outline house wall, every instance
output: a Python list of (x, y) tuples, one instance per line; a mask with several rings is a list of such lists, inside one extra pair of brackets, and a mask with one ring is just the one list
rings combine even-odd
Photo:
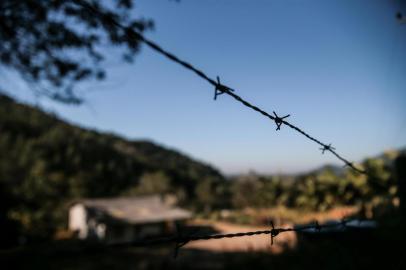
[(87, 217), (87, 215), (85, 207), (81, 204), (76, 204), (71, 207), (69, 211), (69, 229), (73, 231), (77, 231), (78, 233), (78, 238), (83, 239), (87, 238), (88, 234)]
[(102, 223), (98, 222), (94, 214), (90, 211), (82, 204), (76, 204), (70, 208), (69, 213), (69, 228), (71, 231), (75, 231), (79, 234), (77, 235), (79, 239), (93, 239), (102, 240), (105, 238), (106, 230), (106, 225)]
[(132, 241), (137, 240), (141, 240), (146, 238), (158, 236), (162, 236), (167, 234), (167, 224), (163, 222), (159, 223), (155, 223), (134, 225), (128, 224), (110, 224), (106, 226), (105, 242), (110, 244), (117, 243), (123, 243)]
[(151, 223), (153, 224), (148, 224), (138, 225), (136, 230), (137, 234), (136, 237), (141, 239), (143, 238), (147, 238), (152, 236), (156, 236), (163, 235), (165, 231), (165, 224), (163, 223)]
[(134, 228), (134, 226), (127, 224), (111, 224), (106, 227), (105, 242), (110, 244), (119, 243), (123, 243), (132, 241), (136, 238), (136, 234)]
[(175, 229), (174, 221), (170, 220), (153, 223), (139, 224), (135, 225), (126, 223), (111, 222), (107, 221), (101, 222), (103, 216), (101, 212), (94, 209), (88, 208), (81, 203), (77, 203), (69, 209), (69, 229), (73, 231), (77, 231), (79, 239), (95, 240), (104, 241), (107, 243), (122, 243), (157, 236), (167, 235), (174, 233)]

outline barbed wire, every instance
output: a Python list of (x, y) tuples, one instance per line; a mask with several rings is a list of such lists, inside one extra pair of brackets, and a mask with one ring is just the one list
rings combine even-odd
[(334, 223), (321, 225), (316, 221), (311, 225), (284, 228), (282, 227), (274, 227), (273, 221), (270, 221), (270, 225), (271, 229), (236, 233), (222, 234), (208, 234), (204, 235), (186, 234), (183, 233), (177, 225), (177, 234), (171, 237), (150, 239), (146, 240), (140, 240), (110, 244), (107, 245), (111, 247), (131, 247), (129, 246), (141, 247), (164, 244), (175, 244), (174, 251), (174, 257), (177, 257), (180, 248), (193, 241), (207, 240), (231, 238), (250, 237), (260, 235), (270, 235), (270, 244), (273, 245), (276, 237), (283, 233), (290, 232), (302, 233), (309, 232), (314, 232), (319, 233), (326, 229), (341, 228), (342, 230), (356, 227), (347, 225), (352, 222), (358, 222), (359, 227), (364, 221), (373, 221), (371, 220), (350, 220), (345, 219)]
[[(136, 42), (141, 41), (155, 51), (172, 61), (191, 71), (214, 87), (214, 101), (220, 95), (225, 94), (231, 97), (245, 106), (257, 112), (266, 117), (275, 123), (277, 131), (281, 129), (282, 125), (285, 125), (301, 134), (310, 140), (321, 146), (322, 153), (329, 152), (351, 169), (359, 173), (369, 175), (366, 171), (357, 167), (338, 153), (331, 143), (326, 144), (317, 139), (298, 127), (285, 120), (290, 114), (280, 117), (274, 110), (272, 115), (264, 110), (254, 105), (235, 93), (235, 90), (221, 83), (219, 75), (215, 80), (209, 77), (206, 73), (168, 51), (163, 48), (154, 42), (146, 38), (141, 34), (130, 27), (125, 26), (121, 24), (116, 20), (94, 7), (85, 0), (72, 0), (76, 3), (82, 6), (112, 25), (123, 30), (128, 39)], [(318, 233), (329, 228), (338, 228), (345, 229), (350, 228), (347, 223), (355, 221), (345, 219), (339, 222), (320, 225), (317, 221), (312, 225), (283, 228), (284, 227), (275, 227), (271, 220), (270, 225), (271, 229), (236, 233), (220, 234), (207, 234), (203, 235), (189, 234), (184, 234), (178, 226), (177, 233), (171, 237), (142, 240), (138, 240), (121, 243), (107, 244), (114, 247), (121, 246), (147, 246), (163, 244), (175, 244), (174, 251), (174, 257), (177, 257), (180, 248), (193, 241), (220, 239), (230, 238), (249, 237), (260, 235), (270, 235), (270, 244), (273, 245), (276, 237), (283, 233), (290, 232), (303, 233), (313, 231)], [(360, 226), (363, 220), (358, 220)]]
[(298, 127), (290, 123), (284, 119), (290, 116), (279, 117), (274, 111), (272, 115), (247, 101), (235, 93), (235, 90), (221, 83), (219, 75), (216, 80), (210, 78), (206, 73), (187, 62), (179, 58), (175, 55), (164, 49), (154, 42), (146, 38), (141, 34), (129, 27), (123, 25), (113, 18), (94, 7), (85, 0), (73, 0), (73, 1), (92, 12), (106, 22), (124, 31), (125, 35), (131, 40), (137, 41), (141, 41), (157, 52), (163, 55), (172, 61), (195, 73), (196, 75), (205, 80), (213, 86), (214, 86), (214, 100), (216, 100), (219, 95), (224, 94), (228, 95), (249, 108), (259, 113), (273, 121), (277, 126), (276, 130), (280, 130), (281, 126), (285, 125), (298, 132), (310, 140), (321, 146), (322, 154), (326, 151), (330, 152), (347, 166), (359, 173), (364, 174), (368, 174), (366, 171), (357, 167), (351, 162), (340, 155), (330, 144), (326, 144), (317, 139)]

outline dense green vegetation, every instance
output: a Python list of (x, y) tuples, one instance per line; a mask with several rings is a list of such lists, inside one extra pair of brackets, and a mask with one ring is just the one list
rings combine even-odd
[(177, 152), (147, 141), (130, 141), (111, 134), (105, 134), (76, 127), (34, 108), (20, 104), (5, 96), (0, 96), (0, 178), (2, 207), (7, 208), (2, 211), (3, 215), (21, 225), (22, 233), (49, 236), (57, 227), (66, 226), (66, 207), (68, 202), (76, 198), (157, 193), (172, 193), (178, 195), (181, 203), (187, 202), (197, 207), (206, 203), (207, 199), (195, 192), (203, 180), (211, 184), (206, 188), (212, 196), (216, 195), (216, 185), (224, 180), (223, 176), (215, 169)]
[(396, 151), (389, 151), (379, 157), (370, 158), (357, 166), (365, 168), (368, 172), (368, 175), (363, 175), (355, 172), (349, 169), (338, 170), (333, 167), (326, 167), (306, 174), (293, 176), (265, 176), (257, 175), (253, 173), (236, 177), (233, 182), (232, 193), (232, 203), (236, 208), (255, 207), (265, 208), (280, 205), (295, 208), (302, 208), (321, 211), (330, 209), (335, 206), (356, 205), (362, 209), (367, 216), (371, 216), (373, 211), (379, 211), (379, 208), (385, 208), (397, 204), (397, 180), (393, 172), (394, 171), (393, 164), (395, 159), (402, 152)]
[(301, 175), (289, 176), (263, 176), (253, 173), (225, 179), (215, 168), (192, 159), (182, 154), (147, 141), (130, 141), (115, 135), (80, 128), (65, 122), (52, 115), (26, 105), (17, 103), (9, 97), (0, 95), (0, 219), (1, 227), (6, 229), (2, 231), (8, 237), (20, 235), (40, 237), (50, 237), (55, 230), (66, 226), (67, 208), (69, 202), (77, 198), (148, 194), (175, 194), (182, 205), (198, 212), (209, 213), (214, 209), (268, 208), (282, 205), (287, 207), (314, 210), (325, 210), (340, 205), (359, 205), (366, 214), (396, 204), (397, 185), (392, 166), (394, 159), (400, 154), (399, 150), (388, 152), (379, 157), (368, 159), (359, 165), (368, 170), (368, 176), (355, 173), (351, 170), (328, 167)]

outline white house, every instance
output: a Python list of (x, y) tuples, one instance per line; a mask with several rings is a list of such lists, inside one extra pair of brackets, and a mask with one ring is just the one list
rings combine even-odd
[(161, 199), (157, 194), (153, 196), (131, 197), (125, 197), (98, 199), (86, 199), (74, 202), (70, 207), (69, 212), (69, 229), (77, 233), (77, 237), (80, 239), (99, 240), (108, 243), (119, 243), (142, 239), (171, 233), (174, 228), (174, 223), (184, 221), (192, 217), (189, 211), (174, 206)]

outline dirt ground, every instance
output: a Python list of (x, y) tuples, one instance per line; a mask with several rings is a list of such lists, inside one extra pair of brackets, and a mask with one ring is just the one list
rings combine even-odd
[[(295, 248), (297, 241), (297, 236), (295, 232), (287, 232), (277, 236), (274, 240), (274, 243), (271, 247), (271, 240), (270, 235), (260, 235), (243, 237), (206, 240), (194, 241), (190, 243), (186, 244), (184, 248), (188, 248), (204, 250), (215, 252), (244, 252), (263, 251), (278, 254), (286, 249)], [(263, 230), (270, 230), (270, 227), (262, 226), (239, 225), (225, 222), (202, 220), (196, 220), (191, 223), (193, 225), (210, 227), (219, 234), (223, 234), (245, 232)], [(309, 213), (299, 219), (302, 224), (316, 220), (321, 223), (327, 220), (332, 219), (338, 220), (343, 218), (356, 211), (356, 209), (347, 207), (345, 208), (338, 208), (322, 213)], [(286, 228), (293, 227), (293, 223), (279, 224), (278, 227)]]
[[(278, 253), (282, 251), (286, 248), (291, 248), (295, 246), (296, 240), (296, 235), (293, 231), (279, 235), (276, 239), (275, 237), (274, 245), (271, 246), (271, 240), (270, 235), (260, 235), (243, 237), (233, 238), (226, 238), (218, 240), (215, 239), (211, 240), (205, 240), (195, 241), (187, 244), (184, 248), (189, 248), (206, 250), (214, 252), (239, 252), (243, 251), (247, 252), (258, 251), (268, 251), (274, 253)], [(222, 234), (229, 233), (234, 233), (264, 230), (268, 230), (271, 228), (267, 227), (245, 226), (221, 222), (209, 223), (215, 230)], [(288, 223), (282, 227), (290, 227)], [(200, 220), (199, 225), (205, 222), (201, 221)]]

